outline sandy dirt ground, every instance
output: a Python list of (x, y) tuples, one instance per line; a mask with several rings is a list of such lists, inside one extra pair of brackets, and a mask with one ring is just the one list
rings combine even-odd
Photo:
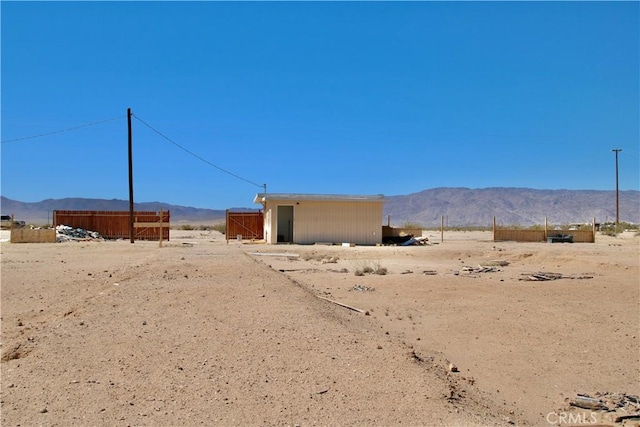
[[(615, 422), (615, 417), (640, 411), (631, 400), (614, 411), (582, 409), (570, 405), (579, 393), (603, 397), (640, 395), (640, 239), (631, 232), (615, 238), (598, 235), (596, 244), (566, 244), (492, 242), (490, 233), (465, 232), (429, 234), (430, 245), (405, 247), (364, 247), (277, 245), (229, 241), (215, 231), (171, 231), (171, 239), (160, 248), (158, 242), (82, 241), (53, 244), (1, 244), (1, 421), (3, 426), (32, 425), (484, 425), (638, 425), (638, 418)], [(558, 280), (531, 281), (532, 273), (561, 274)], [(365, 273), (376, 269), (387, 274)]]

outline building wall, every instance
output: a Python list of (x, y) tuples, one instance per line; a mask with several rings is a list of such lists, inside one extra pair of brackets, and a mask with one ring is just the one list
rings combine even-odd
[(271, 233), (275, 227), (272, 227), (272, 219), (273, 217), (270, 205), (269, 208), (265, 208), (264, 213), (264, 238), (267, 243), (276, 243), (275, 237), (276, 239), (275, 233)]
[(278, 205), (293, 206), (294, 223), (293, 228), (293, 243), (304, 244), (311, 244), (319, 242), (334, 243), (354, 243), (364, 245), (373, 245), (382, 242), (382, 211), (383, 203), (375, 201), (316, 201), (268, 200), (265, 209), (265, 240), (269, 243), (277, 243)]

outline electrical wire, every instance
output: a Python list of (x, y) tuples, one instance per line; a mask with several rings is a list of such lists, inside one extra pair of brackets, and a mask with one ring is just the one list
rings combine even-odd
[(119, 116), (86, 124), (82, 125), (55, 131), (29, 136), (11, 139), (0, 142), (2, 144), (30, 139), (38, 138), (61, 133), (68, 132), (92, 126), (123, 118), (127, 116), (125, 115)]
[(162, 133), (158, 130), (153, 127), (136, 115), (132, 113), (132, 116), (143, 124), (166, 140), (187, 153), (205, 163), (225, 173), (243, 181), (256, 186), (260, 188), (265, 188), (266, 184), (258, 184), (254, 182), (244, 178), (221, 167), (216, 165), (193, 152), (179, 144)]

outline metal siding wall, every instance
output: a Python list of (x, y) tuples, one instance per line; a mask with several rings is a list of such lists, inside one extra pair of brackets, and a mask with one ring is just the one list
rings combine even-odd
[(273, 227), (272, 226), (273, 216), (273, 211), (270, 207), (268, 210), (265, 210), (265, 216), (266, 214), (265, 222), (264, 237), (266, 242), (269, 243), (274, 243), (276, 242), (272, 239), (274, 238), (274, 234), (272, 231)]
[(380, 243), (382, 236), (382, 202), (352, 202), (302, 201), (294, 207), (294, 242), (305, 244), (320, 242), (341, 243), (345, 242), (369, 245)]

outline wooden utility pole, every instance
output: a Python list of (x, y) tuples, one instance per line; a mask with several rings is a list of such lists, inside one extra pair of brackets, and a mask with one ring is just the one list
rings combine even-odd
[(613, 152), (615, 152), (615, 156), (616, 184), (616, 215), (615, 230), (616, 234), (618, 233), (619, 221), (619, 198), (618, 177), (618, 153), (623, 150), (621, 149), (612, 149)]
[(134, 209), (133, 186), (133, 171), (132, 148), (132, 128), (131, 119), (132, 115), (131, 108), (127, 108), (128, 130), (128, 160), (129, 182), (129, 211), (130, 215), (129, 222), (130, 239), (130, 243), (134, 243)]

